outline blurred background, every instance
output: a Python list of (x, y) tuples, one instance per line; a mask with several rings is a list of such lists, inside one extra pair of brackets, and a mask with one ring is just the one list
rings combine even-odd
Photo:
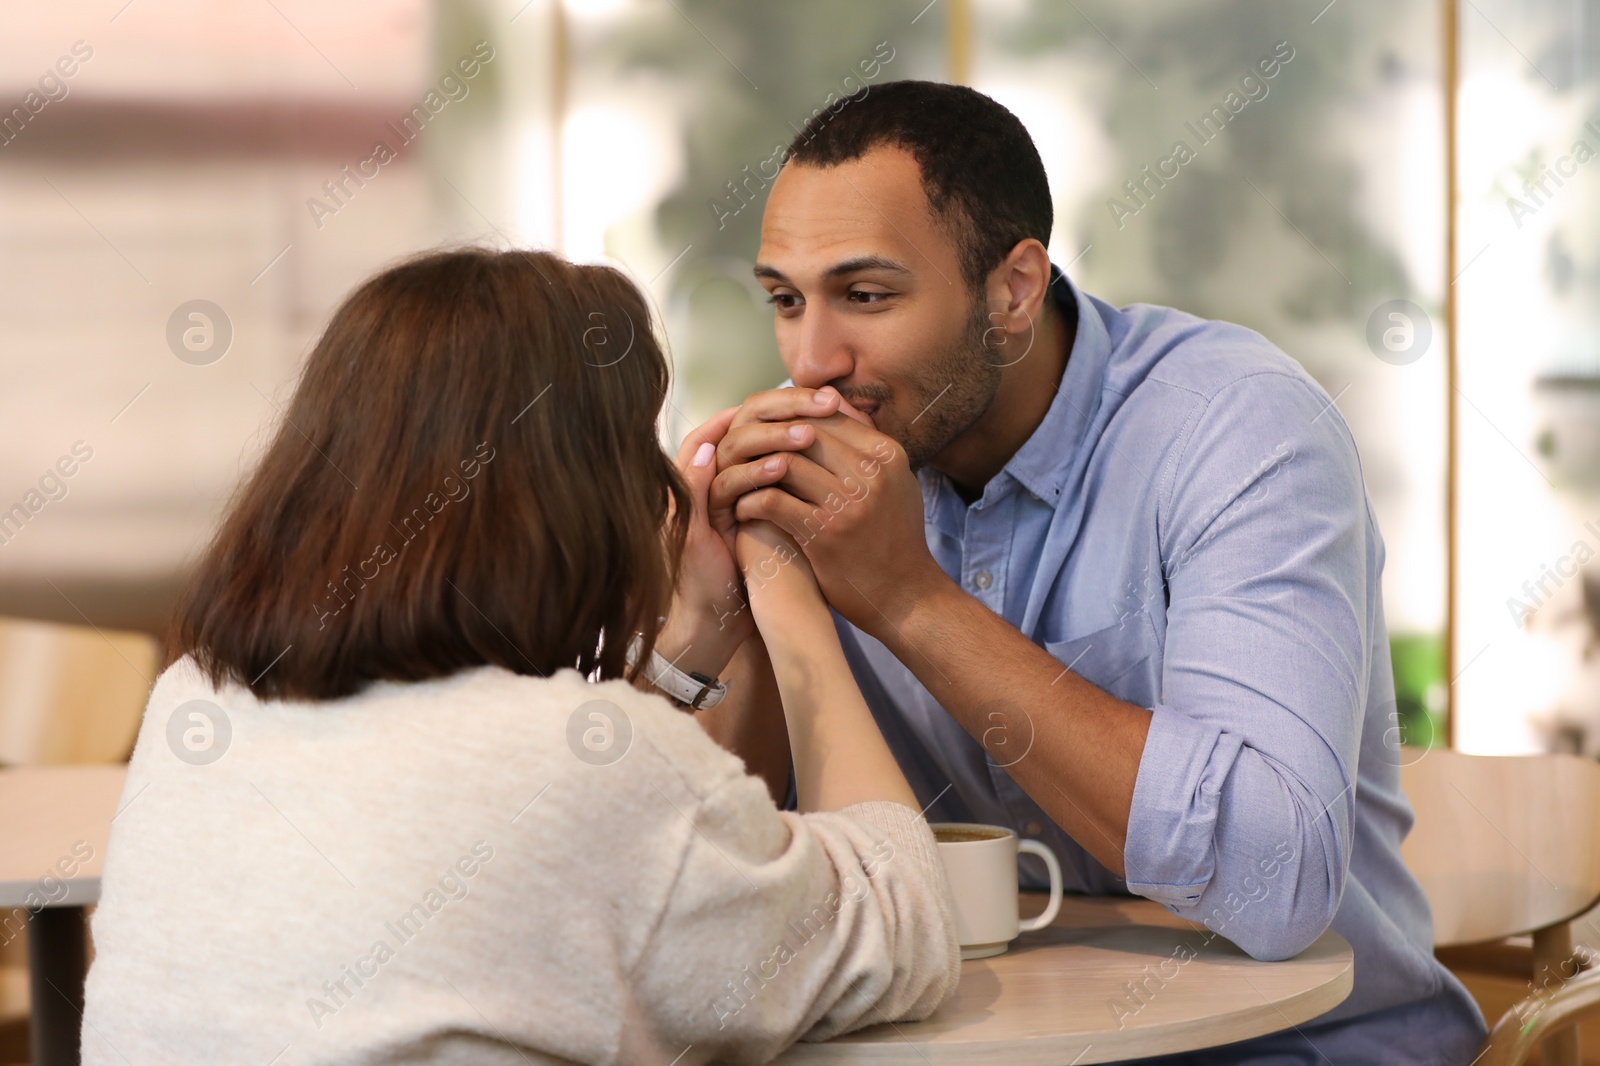
[[(1004, 102), (1031, 130), (1050, 173), (1058, 220), (1050, 252), (1081, 287), (1114, 303), (1157, 302), (1255, 327), (1302, 362), (1327, 389), (1354, 430), (1388, 549), (1385, 591), (1399, 684), (1394, 720), (1410, 740), (1493, 754), (1562, 749), (1600, 754), (1600, 365), (1595, 191), (1600, 185), (1595, 6), (1575, 0), (1196, 0), (1179, 6), (1147, 0), (814, 0), (791, 4), (698, 0), (98, 1), (0, 7), (0, 616), (157, 632), (180, 578), (267, 435), (328, 312), (357, 281), (398, 256), (444, 241), (539, 246), (620, 266), (652, 294), (678, 373), (661, 432), (668, 445), (713, 411), (782, 380), (767, 306), (749, 271), (776, 156), (813, 111), (861, 84), (916, 77), (966, 82)], [(1279, 69), (1252, 92), (1240, 79), (1272, 57)]]

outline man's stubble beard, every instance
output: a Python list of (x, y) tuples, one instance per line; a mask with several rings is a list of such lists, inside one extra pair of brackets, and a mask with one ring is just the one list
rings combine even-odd
[(992, 360), (985, 340), (989, 327), (985, 301), (969, 293), (970, 312), (961, 338), (934, 358), (925, 372), (911, 382), (913, 420), (906, 425), (898, 441), (906, 452), (913, 473), (921, 469), (982, 417), (996, 397), (1001, 378), (1000, 365)]

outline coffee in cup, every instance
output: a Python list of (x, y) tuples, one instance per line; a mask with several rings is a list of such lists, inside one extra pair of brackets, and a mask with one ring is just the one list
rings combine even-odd
[[(1064, 881), (1057, 857), (1047, 846), (1036, 840), (1022, 840), (1008, 827), (969, 823), (939, 823), (930, 825), (954, 896), (958, 940), (963, 960), (990, 957), (1004, 953), (1020, 932), (1038, 929), (1050, 924), (1060, 911)], [(1020, 851), (1038, 855), (1046, 865), (1050, 880), (1050, 899), (1043, 914), (1025, 921), (1019, 919), (1017, 858)]]
[(936, 842), (945, 843), (997, 839), (1006, 836), (1009, 831), (998, 827), (958, 824), (942, 824), (933, 828)]

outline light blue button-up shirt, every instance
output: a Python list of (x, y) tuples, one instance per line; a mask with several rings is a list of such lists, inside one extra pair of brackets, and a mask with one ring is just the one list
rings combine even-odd
[[(1051, 708), (1033, 709), (1034, 724), (1007, 722), (986, 751), (882, 644), (835, 615), (847, 657), (875, 717), (931, 820), (1003, 824), (1049, 845), (1061, 860), (1069, 891), (1138, 894), (1215, 930), (1258, 959), (1290, 958), (1331, 926), (1355, 949), (1354, 991), (1324, 1017), (1283, 1033), (1171, 1062), (1469, 1063), (1484, 1033), (1483, 1018), (1463, 986), (1432, 957), (1430, 908), (1399, 854), (1413, 815), (1400, 787), (1393, 679), (1379, 584), (1385, 551), (1365, 492), (1355, 443), (1336, 405), (1299, 365), (1253, 331), (1146, 304), (1117, 309), (1077, 291), (1056, 269), (1051, 293), (1076, 335), (1065, 372), (1044, 421), (970, 506), (930, 467), (919, 472), (929, 548), (950, 579), (1086, 680), (1153, 713), (1134, 792), (1125, 852), (1126, 881), (1111, 873), (1055, 824), (1007, 773)], [(1108, 1016), (1137, 1011), (1138, 998), (1107, 988)], [(1022, 857), (1023, 887), (1046, 886), (1042, 863)]]

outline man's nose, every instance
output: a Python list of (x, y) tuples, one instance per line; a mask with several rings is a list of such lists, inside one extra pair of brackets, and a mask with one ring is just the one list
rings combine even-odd
[(854, 359), (843, 333), (825, 314), (808, 314), (802, 319), (793, 364), (790, 368), (792, 379), (796, 385), (808, 388), (817, 388), (848, 376), (853, 369)]

